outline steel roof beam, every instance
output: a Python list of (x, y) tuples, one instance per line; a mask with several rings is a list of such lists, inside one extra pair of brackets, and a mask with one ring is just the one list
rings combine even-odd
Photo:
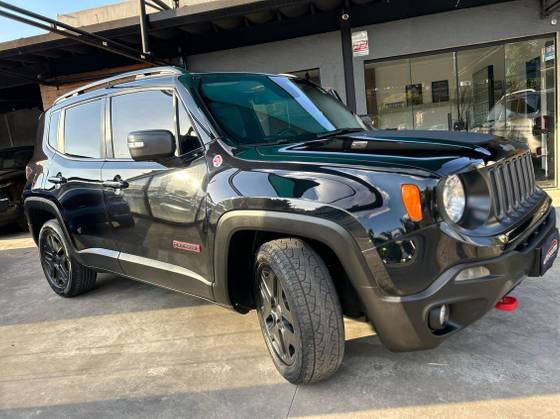
[(164, 65), (168, 62), (150, 57), (146, 54), (136, 50), (126, 45), (95, 34), (90, 33), (63, 23), (9, 4), (0, 0), (0, 8), (7, 9), (20, 14), (16, 14), (0, 9), (0, 15), (16, 21), (40, 28), (41, 29), (58, 34), (84, 44), (110, 52), (124, 56), (133, 60), (152, 65)]

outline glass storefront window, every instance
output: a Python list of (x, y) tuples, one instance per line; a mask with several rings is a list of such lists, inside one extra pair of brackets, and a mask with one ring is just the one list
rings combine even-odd
[(555, 113), (555, 59), (554, 42), (551, 38), (505, 44), (505, 74), (506, 78), (505, 113), (506, 126), (505, 137), (512, 138), (527, 143), (532, 154), (537, 178), (544, 186), (553, 186), (555, 178), (555, 135), (554, 131)]
[(504, 83), (505, 75), (504, 45), (457, 52), (457, 65), (459, 97), (458, 110), (459, 117), (454, 127), (457, 130), (481, 132), (488, 132), (492, 130), (500, 130), (505, 128), (504, 111), (503, 104), (498, 101), (505, 93), (505, 87)]
[(423, 130), (452, 130), (453, 122), (457, 117), (456, 87), (455, 76), (455, 62), (453, 53), (440, 54), (410, 59), (411, 77), (410, 89), (414, 92), (419, 92), (420, 96), (411, 101), (413, 116), (413, 128)]
[(411, 103), (414, 99), (410, 87), (407, 95), (407, 86), (411, 86), (410, 71), (410, 59), (405, 59), (381, 63), (371, 64), (366, 64), (366, 90), (368, 113), (374, 122), (374, 126), (389, 129), (413, 129), (413, 118), (411, 108)]
[(467, 49), (418, 57), (365, 64), (367, 108), (375, 127), (386, 129), (414, 129), (467, 131), (487, 133), (521, 141), (527, 144), (532, 154), (537, 178), (542, 186), (548, 187), (556, 185), (555, 166), (555, 154), (556, 80), (555, 45), (553, 37), (508, 43), (489, 47)]

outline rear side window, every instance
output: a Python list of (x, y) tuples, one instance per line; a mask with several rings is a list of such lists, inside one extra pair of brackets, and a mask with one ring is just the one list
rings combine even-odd
[(101, 158), (101, 147), (103, 135), (102, 128), (102, 100), (96, 100), (66, 109), (64, 119), (64, 153), (75, 157), (96, 158)]
[(168, 130), (175, 136), (176, 132), (175, 125), (173, 98), (172, 91), (154, 90), (140, 92), (129, 93), (113, 97), (111, 100), (111, 113), (112, 129), (113, 149), (115, 158), (130, 158), (130, 155), (127, 144), (127, 138), (130, 132), (145, 130)]
[(60, 111), (56, 111), (51, 114), (50, 118), (48, 138), (48, 144), (56, 150), (59, 150), (58, 141), (58, 129), (60, 118)]

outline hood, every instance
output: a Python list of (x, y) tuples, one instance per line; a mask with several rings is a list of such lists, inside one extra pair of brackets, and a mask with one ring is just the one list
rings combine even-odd
[(485, 134), (439, 131), (398, 131), (376, 130), (347, 134), (323, 139), (288, 145), (273, 145), (256, 147), (239, 151), (238, 157), (267, 161), (300, 162), (353, 165), (398, 169), (403, 171), (418, 170), (433, 173), (442, 176), (467, 170), (472, 167), (489, 164), (508, 157), (527, 149), (526, 145), (499, 137)]

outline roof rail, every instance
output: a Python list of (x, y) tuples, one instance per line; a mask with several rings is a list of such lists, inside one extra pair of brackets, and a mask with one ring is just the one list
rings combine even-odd
[(57, 98), (52, 105), (54, 105), (68, 98), (77, 96), (85, 93), (89, 91), (112, 86), (121, 83), (130, 78), (138, 79), (153, 76), (176, 75), (182, 75), (183, 71), (177, 67), (167, 66), (160, 67), (153, 67), (124, 73), (111, 77), (102, 79), (85, 85), (69, 92)]

